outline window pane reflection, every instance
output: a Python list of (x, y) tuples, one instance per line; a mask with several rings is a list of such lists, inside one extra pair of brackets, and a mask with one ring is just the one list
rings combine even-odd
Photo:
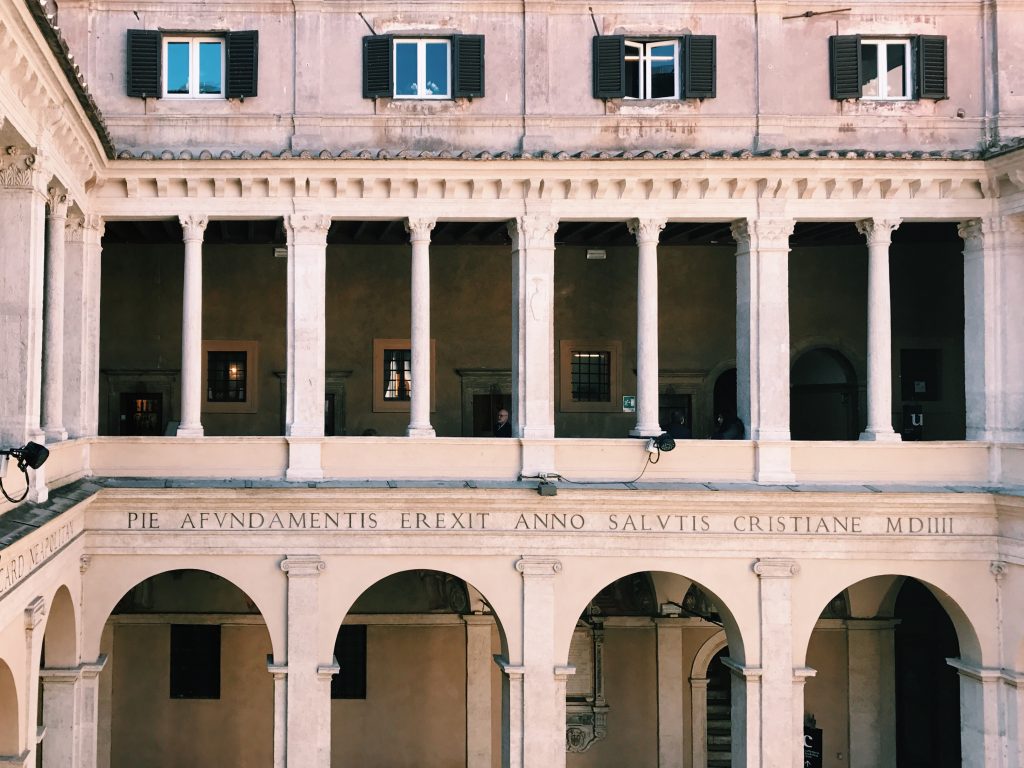
[(222, 90), (221, 83), (221, 42), (201, 42), (199, 46), (199, 93), (204, 94), (220, 94)]
[(878, 69), (878, 63), (877, 59), (878, 55), (877, 45), (871, 44), (862, 44), (860, 49), (862, 73), (861, 80), (861, 84), (863, 89), (862, 94), (864, 97), (879, 96)]
[(167, 46), (167, 94), (189, 94), (189, 42), (169, 42)]
[(905, 84), (906, 60), (906, 46), (902, 44), (887, 46), (887, 96), (891, 98), (900, 98), (906, 96)]
[(417, 81), (417, 47), (415, 43), (395, 43), (395, 94), (401, 96), (418, 96)]
[(653, 60), (651, 63), (651, 87), (650, 98), (672, 98), (675, 94), (675, 80), (674, 63), (671, 59), (666, 61)]
[(426, 80), (425, 85), (426, 95), (446, 95), (448, 91), (448, 44), (444, 42), (426, 44)]

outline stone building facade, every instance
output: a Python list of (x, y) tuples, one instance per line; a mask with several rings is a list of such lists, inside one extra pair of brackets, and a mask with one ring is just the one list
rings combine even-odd
[[(600, 768), (1021, 766), (1024, 756), (1024, 95), (1015, 80), (1024, 58), (1024, 4), (1014, 1), (832, 5), (787, 2), (457, 2), (0, 0), (0, 351), (0, 449), (46, 444), (49, 460), (23, 474), (13, 456), (0, 469), (8, 500), (0, 508), (0, 766), (374, 766)], [(510, 412), (511, 439), (495, 437), (498, 411)]]

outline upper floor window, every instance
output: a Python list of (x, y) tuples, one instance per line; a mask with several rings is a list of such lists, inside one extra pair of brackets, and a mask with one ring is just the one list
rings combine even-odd
[(363, 98), (391, 97), (397, 99), (441, 99), (482, 97), (484, 93), (484, 37), (479, 35), (457, 35), (449, 37), (403, 38), (390, 35), (367, 36), (363, 40)]
[(829, 38), (831, 89), (831, 98), (838, 100), (854, 99), (894, 101), (918, 99), (947, 99), (947, 38), (943, 36), (916, 36), (900, 38), (870, 38), (857, 35), (837, 35)]
[(126, 70), (127, 92), (129, 96), (148, 98), (205, 99), (243, 98), (257, 96), (258, 70), (258, 32), (253, 30), (200, 35), (167, 34), (150, 30), (127, 30)]
[(164, 64), (163, 79), (165, 97), (208, 98), (224, 98), (224, 39), (197, 37), (164, 37), (163, 42), (163, 60)]
[(622, 397), (620, 370), (621, 362), (621, 343), (615, 340), (592, 340), (562, 339), (559, 345), (559, 407), (562, 412), (620, 412)]
[(678, 41), (673, 40), (650, 42), (643, 42), (626, 40), (624, 58), (626, 77), (626, 98), (647, 99), (678, 99), (679, 86), (678, 65)]
[(450, 98), (450, 42), (446, 39), (427, 39), (413, 40), (394, 40), (394, 98), (440, 99)]
[(593, 98), (653, 99), (710, 98), (716, 95), (716, 36), (690, 35), (657, 39), (628, 39), (620, 35), (601, 35), (593, 37)]

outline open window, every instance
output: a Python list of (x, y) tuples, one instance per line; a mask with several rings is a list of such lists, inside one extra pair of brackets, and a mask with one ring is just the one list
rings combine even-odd
[(457, 35), (449, 37), (401, 37), (390, 35), (376, 35), (363, 38), (363, 98), (430, 99), (476, 98), (484, 96), (484, 37), (480, 35)]

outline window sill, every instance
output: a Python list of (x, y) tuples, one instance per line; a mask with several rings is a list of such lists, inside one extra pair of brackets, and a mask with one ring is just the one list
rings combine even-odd
[(398, 114), (432, 115), (457, 114), (465, 112), (469, 99), (462, 98), (428, 99), (412, 98), (389, 98), (385, 97), (377, 99), (379, 112)]
[(626, 99), (605, 99), (605, 114), (637, 115), (636, 116), (673, 113), (694, 114), (699, 112), (701, 100), (697, 99)]

